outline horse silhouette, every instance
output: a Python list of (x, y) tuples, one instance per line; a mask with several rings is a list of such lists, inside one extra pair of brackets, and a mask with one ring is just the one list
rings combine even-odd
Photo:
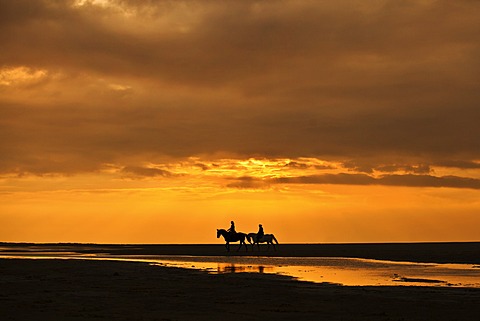
[(246, 236), (249, 243), (252, 244), (252, 250), (254, 249), (254, 245), (257, 244), (259, 250), (260, 248), (259, 243), (267, 243), (268, 245), (267, 250), (269, 250), (270, 246), (270, 244), (273, 245), (274, 250), (276, 250), (275, 243), (279, 245), (279, 243), (273, 234), (266, 234), (258, 240), (257, 239), (257, 233), (250, 233)]
[(243, 244), (245, 247), (246, 251), (248, 251), (247, 245), (245, 241), (246, 237), (246, 234), (241, 232), (231, 233), (227, 231), (224, 229), (217, 229), (217, 237), (218, 239), (221, 235), (225, 239), (227, 252), (228, 251), (230, 251), (230, 242), (240, 242), (240, 244), (237, 250), (238, 252), (242, 246)]

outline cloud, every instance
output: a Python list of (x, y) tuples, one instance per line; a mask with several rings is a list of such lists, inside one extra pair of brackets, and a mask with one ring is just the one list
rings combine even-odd
[[(151, 2), (147, 4), (122, 1), (109, 1), (113, 5), (105, 7), (91, 5), (75, 6), (73, 1), (45, 1), (21, 1), (2, 5), (2, 34), (4, 49), (0, 59), (8, 64), (25, 65), (42, 65), (49, 69), (60, 67), (97, 73), (143, 77), (195, 86), (233, 86), (245, 92), (263, 95), (268, 90), (290, 96), (302, 93), (308, 100), (329, 97), (338, 97), (389, 100), (392, 95), (400, 99), (406, 92), (429, 95), (445, 84), (454, 70), (462, 73), (451, 86), (456, 90), (475, 75), (467, 73), (462, 63), (470, 62), (478, 66), (474, 58), (476, 18), (471, 6), (478, 6), (471, 2), (462, 2), (458, 5), (439, 2), (426, 5), (412, 2), (397, 6), (387, 2), (383, 5), (363, 5), (356, 1), (347, 1), (335, 5), (305, 1), (270, 2), (266, 1), (233, 1), (217, 2), (205, 1)], [(436, 92), (441, 97), (445, 92)]]
[[(3, 72), (0, 78), (0, 172), (59, 173), (69, 174), (99, 170), (106, 163), (140, 165), (172, 158), (225, 155), (242, 159), (253, 157), (298, 159), (308, 157), (341, 163), (363, 173), (405, 171), (417, 174), (428, 174), (434, 164), (456, 164), (462, 168), (475, 167), (480, 157), (480, 115), (478, 17), (479, 3), (470, 1), (436, 2), (347, 1), (339, 3), (300, 1), (187, 1), (165, 2), (110, 1), (106, 3), (69, 1), (22, 1), (0, 3), (0, 68)], [(291, 163), (299, 169), (302, 163)], [(26, 81), (36, 85), (25, 87)]]
[(309, 162), (299, 161), (292, 161), (294, 160), (290, 161), (286, 164), (284, 166), (290, 169), (298, 169), (303, 170), (312, 169), (323, 170), (332, 169), (336, 168), (331, 165), (325, 164), (313, 164)]
[(148, 167), (128, 166), (123, 168), (121, 171), (123, 174), (130, 175), (136, 177), (171, 177), (176, 175), (167, 170), (155, 168)]
[(381, 184), (388, 185), (399, 186), (422, 187), (440, 187), (461, 188), (480, 189), (480, 179), (462, 177), (454, 176), (443, 176), (439, 177), (427, 175), (388, 175), (382, 177), (378, 179)]
[(268, 188), (269, 184), (263, 180), (259, 180), (259, 179), (252, 177), (245, 176), (233, 179), (232, 180), (234, 181), (226, 185), (226, 187), (230, 188), (245, 189), (263, 189)]
[(4, 68), (0, 70), (0, 86), (26, 85), (31, 85), (40, 82), (47, 77), (47, 72), (44, 70), (33, 70), (29, 68), (25, 67), (17, 67), (15, 68)]
[(388, 165), (377, 167), (376, 169), (383, 172), (388, 172), (403, 171), (408, 173), (421, 174), (427, 174), (432, 172), (432, 170), (428, 164), (410, 165), (402, 165), (394, 164), (392, 165)]
[(439, 161), (434, 165), (446, 167), (451, 167), (463, 169), (479, 169), (480, 167), (480, 162), (456, 160), (446, 160), (442, 161)]
[(284, 177), (273, 179), (273, 182), (280, 184), (330, 184), (353, 185), (371, 185), (375, 184), (375, 178), (365, 174), (349, 174), (341, 173), (339, 174), (327, 174), (315, 175), (292, 177)]
[(480, 179), (452, 176), (447, 176), (415, 175), (411, 174), (401, 175), (384, 175), (377, 178), (366, 174), (351, 174), (341, 173), (339, 174), (326, 174), (305, 176), (293, 177), (285, 177), (272, 179), (270, 183), (283, 184), (329, 184), (352, 185), (377, 185), (394, 186), (417, 187), (436, 187), (459, 188), (480, 189)]

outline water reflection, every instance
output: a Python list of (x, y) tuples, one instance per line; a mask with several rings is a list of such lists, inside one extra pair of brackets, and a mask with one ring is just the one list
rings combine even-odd
[(266, 267), (262, 265), (241, 265), (230, 263), (218, 263), (217, 266), (217, 273), (238, 273), (242, 272), (251, 273), (275, 273), (274, 268), (273, 266), (268, 266)]
[(366, 286), (381, 285), (396, 286), (403, 285), (426, 286), (471, 287), (480, 287), (480, 269), (468, 264), (424, 264), (405, 262), (397, 262), (344, 258), (310, 258), (303, 260), (303, 258), (260, 258), (256, 257), (246, 258), (240, 258), (206, 257), (204, 262), (201, 257), (194, 257), (195, 261), (186, 262), (181, 260), (192, 260), (192, 257), (169, 257), (169, 260), (161, 260), (165, 266), (187, 267), (206, 270), (210, 273), (274, 273), (293, 277), (300, 280), (322, 283), (330, 283), (355, 286)]

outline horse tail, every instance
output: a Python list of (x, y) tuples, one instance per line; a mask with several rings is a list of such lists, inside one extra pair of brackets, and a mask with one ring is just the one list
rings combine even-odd
[(273, 234), (272, 235), (272, 239), (277, 243), (275, 244), (279, 244), (279, 243)]

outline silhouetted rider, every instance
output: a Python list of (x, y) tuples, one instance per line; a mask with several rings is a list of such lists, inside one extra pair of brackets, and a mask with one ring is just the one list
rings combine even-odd
[(231, 221), (231, 225), (229, 229), (226, 231), (232, 233), (230, 234), (234, 234), (236, 233), (234, 221)]
[(260, 241), (263, 237), (264, 236), (264, 232), (262, 224), (259, 224), (259, 229), (257, 233), (257, 242), (261, 242)]

